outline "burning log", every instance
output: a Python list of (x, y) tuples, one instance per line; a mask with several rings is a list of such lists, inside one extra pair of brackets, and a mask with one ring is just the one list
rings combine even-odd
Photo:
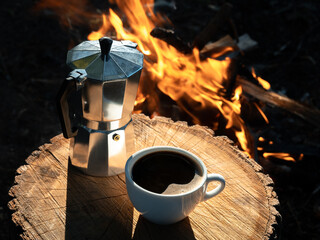
[(201, 55), (207, 57), (216, 58), (226, 53), (226, 52), (233, 51), (236, 49), (238, 49), (237, 45), (233, 39), (228, 35), (221, 38), (215, 42), (206, 44), (202, 49), (200, 52)]
[(228, 35), (214, 42), (206, 44), (200, 52), (202, 59), (206, 58), (207, 57), (220, 59), (224, 59), (226, 57), (234, 58), (239, 55), (239, 51), (244, 53), (249, 51), (257, 47), (258, 43), (252, 39), (250, 37), (248, 34), (244, 34), (239, 37), (239, 41), (237, 42)]
[(155, 27), (150, 33), (151, 36), (155, 37), (164, 41), (176, 48), (179, 51), (183, 53), (187, 54), (192, 52), (192, 48), (180, 38), (175, 34), (174, 30), (170, 29), (166, 29), (161, 27)]
[[(244, 34), (239, 37), (239, 41), (237, 43), (231, 36), (227, 35), (214, 42), (211, 42), (205, 45), (200, 52), (202, 58), (206, 58), (209, 57), (213, 58), (217, 58), (228, 53), (236, 51), (246, 52), (251, 50), (256, 47), (258, 43), (252, 39), (250, 37), (248, 34)], [(167, 29), (159, 27), (155, 27), (151, 32), (150, 35), (154, 37), (162, 40), (174, 47), (179, 51), (183, 53), (188, 54), (192, 52), (192, 47), (175, 34), (174, 30), (170, 29)], [(238, 52), (235, 52), (234, 55), (238, 55)]]
[(277, 239), (277, 229), (280, 216), (276, 208), (279, 203), (272, 186), (273, 182), (267, 175), (263, 174), (260, 166), (232, 145), (230, 140), (225, 137), (214, 137), (212, 131), (205, 127), (197, 126), (188, 127), (184, 122), (172, 122), (169, 118), (159, 117), (152, 120), (143, 115), (133, 115), (133, 122), (135, 133), (136, 150), (155, 145), (168, 145), (184, 148), (199, 156), (204, 162), (210, 172), (221, 173), (225, 177), (227, 185), (224, 191), (213, 199), (200, 203), (191, 215), (181, 222), (164, 227), (150, 223), (141, 217), (131, 204), (126, 193), (124, 174), (105, 178), (99, 178), (84, 175), (68, 165), (69, 142), (60, 135), (52, 139), (52, 143), (41, 146), (39, 151), (35, 151), (27, 160), (27, 165), (21, 166), (18, 170), (19, 175), (15, 179), (17, 184), (11, 188), (10, 193), (14, 198), (8, 205), (14, 212), (13, 221), (24, 229), (22, 239), (148, 239), (152, 238), (161, 239), (167, 238), (174, 239), (210, 239), (214, 238), (223, 239)]
[(279, 107), (287, 111), (296, 115), (315, 126), (319, 127), (320, 117), (320, 110), (311, 108), (303, 105), (302, 104), (291, 99), (287, 97), (276, 93), (272, 91), (267, 91), (264, 89), (249, 81), (242, 77), (238, 76), (237, 79), (237, 83), (241, 85), (244, 92), (249, 95), (261, 101), (274, 106)]

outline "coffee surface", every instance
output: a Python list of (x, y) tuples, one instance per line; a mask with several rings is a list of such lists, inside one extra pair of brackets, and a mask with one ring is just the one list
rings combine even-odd
[(167, 151), (165, 152), (159, 152), (150, 154), (143, 157), (134, 164), (132, 171), (132, 175), (133, 181), (146, 190), (160, 194), (178, 194), (190, 191), (200, 183), (202, 178), (202, 174), (199, 166), (195, 164), (192, 160), (181, 154)]

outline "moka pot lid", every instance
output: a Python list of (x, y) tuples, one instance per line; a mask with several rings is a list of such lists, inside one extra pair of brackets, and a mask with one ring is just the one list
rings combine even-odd
[(67, 58), (67, 64), (73, 69), (85, 69), (88, 78), (104, 81), (127, 78), (131, 76), (142, 69), (143, 65), (143, 54), (136, 49), (137, 44), (127, 40), (123, 41), (119, 41), (113, 40), (107, 37), (103, 37), (98, 40), (92, 41), (85, 41), (68, 51)]

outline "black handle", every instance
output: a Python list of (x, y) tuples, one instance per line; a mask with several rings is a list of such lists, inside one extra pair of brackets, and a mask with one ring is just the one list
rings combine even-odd
[(57, 100), (57, 107), (61, 125), (63, 133), (64, 138), (70, 138), (76, 136), (77, 132), (77, 129), (73, 129), (72, 127), (71, 120), (69, 112), (69, 104), (68, 99), (72, 92), (80, 89), (84, 80), (86, 79), (86, 75), (85, 70), (79, 69), (81, 70), (76, 70), (72, 71), (69, 75), (64, 81), (58, 93)]

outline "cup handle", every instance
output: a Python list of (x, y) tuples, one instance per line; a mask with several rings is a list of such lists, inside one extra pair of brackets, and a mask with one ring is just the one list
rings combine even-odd
[[(225, 185), (225, 180), (223, 176), (219, 174), (208, 174), (207, 176), (205, 189), (205, 193), (202, 201), (205, 201), (213, 197), (218, 194), (224, 189)], [(207, 187), (210, 182), (212, 182), (213, 181), (219, 181), (220, 183), (221, 184), (214, 189), (208, 192), (207, 191)]]

